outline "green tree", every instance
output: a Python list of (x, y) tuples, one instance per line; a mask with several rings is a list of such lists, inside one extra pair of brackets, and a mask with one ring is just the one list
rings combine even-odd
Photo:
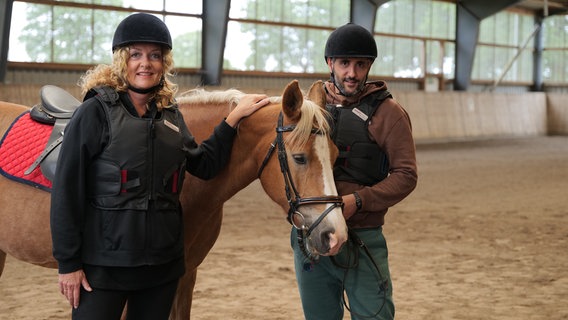
[[(40, 62), (75, 63), (83, 63), (88, 64), (104, 62), (109, 62), (111, 58), (111, 44), (115, 28), (118, 24), (128, 13), (114, 11), (89, 9), (47, 5), (27, 4), (26, 14), (28, 23), (17, 40), (25, 44), (27, 53), (33, 61)], [(107, 0), (100, 4), (122, 6), (122, 0)]]
[[(325, 30), (286, 26), (279, 26), (256, 23), (241, 23), (241, 32), (254, 34), (254, 39), (250, 44), (252, 53), (246, 61), (246, 70), (253, 70), (308, 73), (317, 72), (326, 72), (326, 67), (324, 61), (324, 49), (329, 31)], [(323, 26), (334, 28), (348, 22), (349, 10), (349, 2), (341, 0), (306, 0), (272, 1), (250, 0), (246, 7), (246, 18), (255, 20)]]
[(568, 50), (566, 49), (568, 46), (568, 15), (562, 15), (560, 16), (551, 16), (546, 18), (543, 23), (544, 31), (544, 45), (546, 49), (543, 53), (543, 77), (545, 81), (552, 83), (564, 83), (568, 82)]
[(200, 68), (201, 64), (202, 49), (201, 44), (201, 38), (202, 34), (201, 31), (193, 31), (182, 34), (178, 36), (173, 39), (173, 51), (175, 62), (175, 67), (192, 68)]

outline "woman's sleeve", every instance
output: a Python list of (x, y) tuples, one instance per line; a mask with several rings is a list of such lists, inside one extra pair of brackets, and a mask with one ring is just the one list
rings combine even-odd
[(186, 168), (188, 172), (195, 176), (206, 180), (214, 177), (225, 167), (229, 160), (235, 135), (236, 135), (236, 130), (223, 121), (215, 127), (213, 132), (210, 137), (198, 145), (183, 121), (180, 126), (184, 141), (184, 150), (187, 160)]
[(76, 112), (65, 129), (64, 139), (61, 147), (51, 193), (51, 208), (50, 221), (53, 246), (53, 254), (59, 265), (59, 273), (66, 273), (72, 272), (82, 268), (81, 256), (82, 240), (81, 236), (84, 225), (84, 214), (86, 210), (87, 198), (86, 174), (92, 158), (101, 151), (105, 137), (108, 133), (108, 126), (104, 112), (96, 100), (92, 99), (82, 104)]

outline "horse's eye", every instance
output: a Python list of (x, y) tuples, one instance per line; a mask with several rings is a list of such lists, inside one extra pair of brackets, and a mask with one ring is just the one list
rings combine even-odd
[(294, 160), (297, 164), (306, 164), (306, 158), (304, 154), (293, 154), (292, 156)]

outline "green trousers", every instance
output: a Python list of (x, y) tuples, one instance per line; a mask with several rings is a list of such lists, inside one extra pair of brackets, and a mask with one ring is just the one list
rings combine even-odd
[(298, 245), (296, 229), (292, 228), (291, 237), (291, 243), (294, 253), (295, 272), (304, 314), (306, 320), (338, 320), (343, 319), (345, 306), (350, 313), (353, 320), (365, 320), (372, 319), (389, 320), (394, 319), (394, 305), (392, 297), (392, 284), (388, 264), (388, 251), (382, 228), (362, 229), (350, 230), (349, 240), (335, 257), (321, 257), (315, 262), (308, 260)]

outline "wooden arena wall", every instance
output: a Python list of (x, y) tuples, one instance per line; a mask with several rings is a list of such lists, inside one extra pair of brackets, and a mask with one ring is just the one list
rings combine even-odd
[[(512, 137), (524, 137), (546, 135), (568, 135), (568, 94), (560, 93), (525, 93), (455, 92), (451, 91), (435, 92), (413, 91), (393, 91), (395, 98), (403, 105), (410, 115), (412, 122), (414, 135), (417, 142), (425, 142), (486, 139)], [(0, 84), (0, 100), (31, 106), (39, 102), (39, 95), (40, 85)], [(268, 89), (238, 88), (246, 92), (262, 92), (275, 95), (279, 94), (275, 89)], [(80, 98), (80, 89), (75, 85), (61, 85), (75, 97)], [(308, 81), (304, 79), (300, 82), (303, 88)], [(226, 89), (218, 87), (209, 87), (210, 90)], [(179, 88), (183, 91), (192, 88)]]

